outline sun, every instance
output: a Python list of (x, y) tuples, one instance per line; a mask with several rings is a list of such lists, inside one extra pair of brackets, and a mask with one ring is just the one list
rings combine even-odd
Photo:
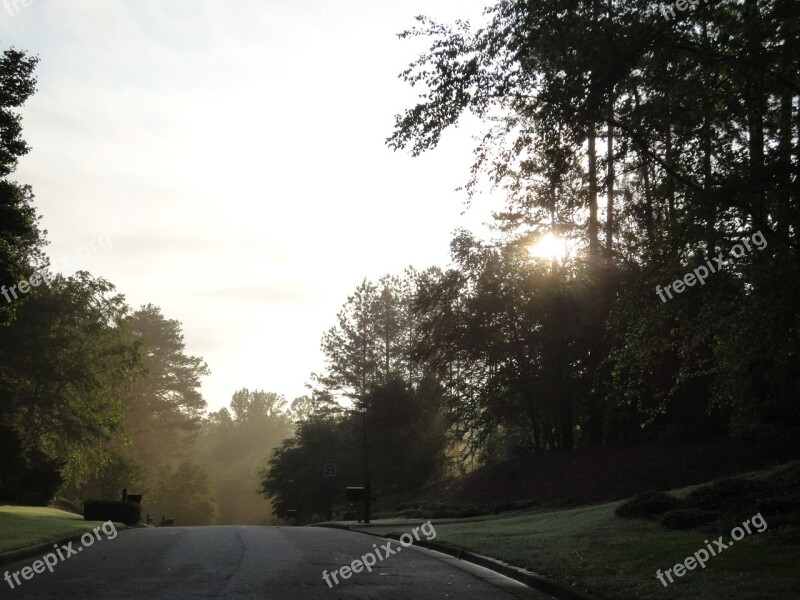
[(528, 247), (528, 251), (531, 257), (547, 260), (564, 260), (568, 254), (565, 240), (551, 233), (550, 232)]

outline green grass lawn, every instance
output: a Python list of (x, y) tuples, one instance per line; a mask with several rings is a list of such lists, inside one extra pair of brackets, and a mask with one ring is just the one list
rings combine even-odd
[(670, 531), (651, 521), (621, 519), (613, 513), (619, 502), (595, 506), (526, 515), (499, 520), (463, 523), (435, 523), (438, 542), (465, 548), (519, 566), (569, 585), (574, 585), (605, 599), (700, 599), (704, 600), (735, 599), (784, 600), (795, 596), (800, 586), (800, 546), (775, 544), (768, 532), (748, 536), (709, 561), (705, 569), (689, 571), (666, 588), (655, 577), (656, 569), (667, 570), (705, 546), (704, 540), (723, 535), (729, 540), (729, 531), (720, 531), (715, 535), (696, 532)]
[(99, 524), (95, 522), (84, 521), (82, 516), (52, 508), (0, 505), (0, 552), (4, 552), (55, 540), (88, 530)]

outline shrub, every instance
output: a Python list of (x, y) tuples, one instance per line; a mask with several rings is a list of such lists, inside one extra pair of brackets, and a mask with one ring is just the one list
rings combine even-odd
[(686, 498), (687, 504), (703, 509), (714, 508), (723, 508), (748, 502), (753, 499), (760, 489), (760, 484), (750, 479), (738, 478), (725, 478), (699, 488), (690, 493)]
[(759, 511), (768, 515), (774, 515), (790, 513), (800, 510), (800, 495), (791, 495), (789, 496), (779, 496), (766, 498), (758, 502), (757, 506)]
[(676, 508), (681, 505), (681, 500), (664, 492), (654, 491), (645, 491), (634, 496), (619, 506), (614, 512), (619, 516), (625, 518), (633, 518), (654, 519), (662, 515), (666, 512)]
[(712, 512), (694, 508), (680, 508), (666, 512), (660, 521), (661, 525), (669, 529), (682, 530), (695, 528), (713, 521), (717, 518), (716, 514)]
[(140, 521), (141, 515), (141, 508), (138, 504), (131, 502), (104, 500), (89, 500), (84, 503), (84, 519), (88, 521), (109, 521), (119, 522), (129, 525), (135, 525)]

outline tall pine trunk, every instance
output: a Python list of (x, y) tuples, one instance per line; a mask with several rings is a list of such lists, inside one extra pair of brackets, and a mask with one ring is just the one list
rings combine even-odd
[(614, 99), (610, 97), (608, 110), (609, 116), (607, 135), (607, 181), (606, 185), (607, 191), (607, 204), (606, 209), (607, 213), (606, 226), (606, 255), (610, 263), (613, 253), (613, 224), (615, 181), (614, 144), (614, 129), (612, 123), (614, 115)]
[(597, 211), (598, 205), (597, 194), (598, 196), (597, 173), (596, 137), (595, 126), (591, 125), (588, 138), (588, 194), (589, 216), (588, 230), (589, 244), (589, 257), (591, 266), (596, 266), (596, 260), (599, 254), (598, 229), (598, 216)]
[[(716, 245), (716, 221), (717, 217), (716, 202), (713, 191), (712, 168), (712, 109), (710, 96), (708, 90), (704, 89), (702, 95), (703, 119), (701, 131), (703, 182), (703, 205), (705, 209), (706, 233), (706, 242), (708, 255), (712, 254)], [(708, 20), (704, 19), (702, 27), (703, 35), (703, 48), (710, 65), (714, 64), (710, 59), (710, 46), (708, 34)], [(716, 80), (710, 66), (707, 75), (712, 82)], [(710, 83), (707, 89), (716, 89), (714, 83)]]
[(763, 219), (763, 214), (765, 197), (764, 164), (764, 117), (766, 100), (762, 92), (764, 85), (763, 77), (764, 71), (761, 32), (761, 23), (758, 0), (745, 0), (746, 46), (746, 61), (753, 67), (748, 70), (746, 89), (746, 104), (749, 139), (748, 145), (750, 164), (750, 173), (753, 201), (753, 207), (759, 219)]

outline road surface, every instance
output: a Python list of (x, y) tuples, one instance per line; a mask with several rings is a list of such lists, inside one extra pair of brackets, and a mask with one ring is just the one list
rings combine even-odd
[[(162, 599), (181, 598), (251, 598), (285, 600), (364, 598), (387, 600), (489, 600), (510, 600), (514, 598), (545, 600), (549, 597), (487, 570), (420, 548), (403, 548), (395, 541), (389, 547), (395, 554), (388, 556), (387, 540), (343, 530), (308, 527), (221, 526), (188, 528), (146, 528), (121, 531), (116, 538), (99, 540), (77, 552), (80, 542), (73, 544), (73, 554), (55, 565), (52, 573), (46, 570), (27, 580), (17, 575), (20, 585), (14, 583), (14, 573), (34, 563), (40, 556), (3, 566), (0, 571), (8, 573), (14, 590), (6, 580), (0, 582), (0, 598)], [(335, 585), (330, 573), (377, 549), (381, 554), (371, 572), (352, 574)], [(329, 574), (330, 587), (323, 578), (323, 570)]]

